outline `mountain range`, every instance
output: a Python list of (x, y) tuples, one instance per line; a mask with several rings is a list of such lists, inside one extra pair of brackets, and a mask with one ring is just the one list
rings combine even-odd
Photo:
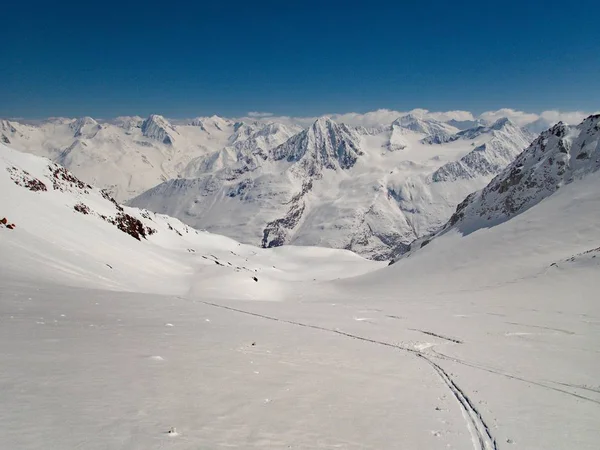
[(451, 124), (408, 114), (391, 123), (373, 127), (354, 127), (322, 117), (306, 128), (281, 123), (260, 121), (236, 121), (215, 116), (173, 123), (161, 116), (127, 117), (101, 122), (88, 117), (77, 119), (53, 119), (34, 125), (5, 120), (0, 123), (0, 140), (15, 148), (49, 158), (67, 168), (84, 181), (105, 189), (118, 201), (176, 217), (192, 227), (226, 235), (245, 243), (270, 247), (286, 244), (323, 246), (350, 250), (372, 259), (387, 260), (392, 250), (438, 229), (448, 220), (457, 204), (467, 195), (484, 186), (522, 151), (536, 137), (504, 118), (490, 124), (476, 123), (462, 130)]

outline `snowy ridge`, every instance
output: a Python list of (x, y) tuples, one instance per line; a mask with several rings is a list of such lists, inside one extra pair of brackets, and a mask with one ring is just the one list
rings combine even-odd
[(459, 160), (445, 165), (432, 174), (432, 178), (434, 182), (474, 178), (481, 176), (495, 175), (506, 166), (525, 148), (530, 144), (534, 137), (531, 133), (515, 125), (507, 119), (500, 119), (489, 127), (479, 127), (458, 133), (451, 137), (450, 142), (459, 139), (476, 139), (484, 135), (491, 135), (491, 140), (478, 146), (472, 151)]
[[(411, 244), (411, 253), (428, 244), (437, 237), (454, 229), (464, 234), (468, 234), (484, 227), (492, 227), (526, 211), (553, 194), (562, 187), (582, 179), (600, 169), (600, 115), (594, 115), (587, 118), (578, 126), (570, 126), (559, 123), (543, 133), (508, 166), (483, 189), (471, 194), (457, 206), (456, 210), (442, 230), (431, 236), (424, 237)], [(396, 258), (403, 254), (406, 248), (398, 248), (395, 253)]]
[(93, 138), (97, 133), (101, 127), (95, 120), (90, 117), (84, 117), (78, 119), (74, 122), (69, 125), (73, 130), (75, 139), (76, 138), (84, 137), (89, 138)]
[(471, 195), (457, 207), (457, 211), (449, 221), (449, 226), (456, 226), (466, 232), (471, 232), (481, 226), (480, 220), (495, 223), (502, 220), (507, 220), (535, 205), (552, 194), (561, 187), (600, 169), (600, 115), (587, 117), (580, 125), (573, 127), (560, 123), (543, 133), (500, 174), (484, 189)]
[(453, 140), (453, 136), (459, 131), (457, 128), (445, 123), (432, 119), (428, 119), (426, 120), (418, 117), (413, 114), (409, 114), (399, 118), (391, 124), (393, 129), (399, 128), (413, 131), (414, 132), (426, 135), (421, 142), (428, 144), (441, 144)]
[(153, 139), (168, 145), (172, 145), (174, 141), (174, 136), (177, 132), (162, 116), (156, 115), (151, 115), (141, 124), (141, 129), (143, 136)]

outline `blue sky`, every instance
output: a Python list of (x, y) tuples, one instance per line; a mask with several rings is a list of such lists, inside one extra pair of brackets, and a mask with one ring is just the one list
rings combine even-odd
[(158, 113), (174, 118), (211, 114), (238, 116), (250, 111), (267, 111), (279, 115), (309, 116), (335, 112), (368, 111), (380, 108), (483, 111), (509, 107), (534, 112), (548, 109), (593, 111), (600, 108), (600, 46), (597, 2), (584, 0), (576, 2), (478, 1), (391, 1), (345, 2), (217, 1), (184, 2), (45, 2), (11, 2), (3, 7), (3, 20), (0, 29), (0, 116), (33, 118), (89, 115), (97, 117)]

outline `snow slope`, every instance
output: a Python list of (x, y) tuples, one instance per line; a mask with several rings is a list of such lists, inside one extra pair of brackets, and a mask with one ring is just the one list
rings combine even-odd
[(349, 249), (369, 258), (387, 260), (391, 248), (399, 244), (408, 245), (411, 241), (440, 227), (449, 218), (455, 207), (466, 195), (483, 186), (530, 143), (532, 136), (507, 120), (501, 120), (489, 127), (478, 127), (465, 133), (447, 124), (409, 115), (400, 118), (388, 126), (372, 129), (349, 127), (326, 118), (319, 119), (310, 127), (269, 150), (254, 144), (254, 138), (247, 139), (233, 150), (226, 149), (189, 165), (194, 168), (185, 172), (186, 178), (169, 180), (131, 200), (130, 204), (177, 217), (192, 226), (227, 235), (243, 242), (269, 247), (285, 244), (312, 245)]
[[(578, 176), (541, 201), (502, 222), (465, 234), (453, 227), (410, 256), (386, 267), (344, 251), (301, 247), (255, 248), (225, 238), (188, 229), (178, 220), (126, 207), (121, 211), (157, 231), (137, 240), (98, 215), (116, 218), (121, 210), (99, 191), (73, 179), (46, 160), (0, 147), (0, 212), (15, 228), (0, 227), (0, 442), (2, 447), (27, 449), (102, 448), (152, 449), (231, 448), (458, 449), (597, 449), (600, 402), (598, 343), (600, 339), (599, 269), (600, 213), (600, 171), (582, 170), (596, 161), (580, 159), (572, 144), (570, 152)], [(89, 207), (89, 215), (73, 210), (80, 202)], [(242, 264), (251, 271), (232, 269), (228, 263)]]

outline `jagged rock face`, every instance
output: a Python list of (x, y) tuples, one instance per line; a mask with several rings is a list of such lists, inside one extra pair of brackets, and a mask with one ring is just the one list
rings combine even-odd
[(507, 119), (501, 119), (489, 127), (480, 127), (460, 132), (453, 136), (449, 141), (455, 141), (459, 139), (473, 139), (490, 132), (493, 138), (484, 144), (477, 147), (458, 161), (451, 162), (441, 167), (432, 174), (433, 182), (448, 181), (455, 181), (461, 179), (470, 179), (481, 176), (486, 176), (498, 174), (503, 169), (525, 148), (530, 144), (534, 136), (525, 130), (515, 125)]
[(150, 115), (142, 124), (141, 128), (143, 136), (159, 141), (167, 145), (172, 145), (174, 140), (174, 136), (177, 132), (162, 116), (156, 115)]
[(296, 170), (299, 175), (319, 176), (323, 169), (335, 170), (340, 169), (348, 169), (352, 167), (362, 153), (360, 147), (358, 134), (345, 125), (339, 125), (327, 118), (320, 118), (307, 130), (303, 131), (272, 151), (272, 156), (275, 161), (285, 160), (296, 165)]
[(313, 182), (310, 180), (303, 184), (302, 189), (299, 193), (294, 196), (290, 202), (291, 205), (285, 216), (270, 222), (266, 226), (263, 232), (263, 238), (261, 244), (263, 248), (270, 248), (284, 245), (289, 239), (290, 232), (295, 229), (298, 225), (306, 208), (306, 204), (303, 198), (313, 188)]

